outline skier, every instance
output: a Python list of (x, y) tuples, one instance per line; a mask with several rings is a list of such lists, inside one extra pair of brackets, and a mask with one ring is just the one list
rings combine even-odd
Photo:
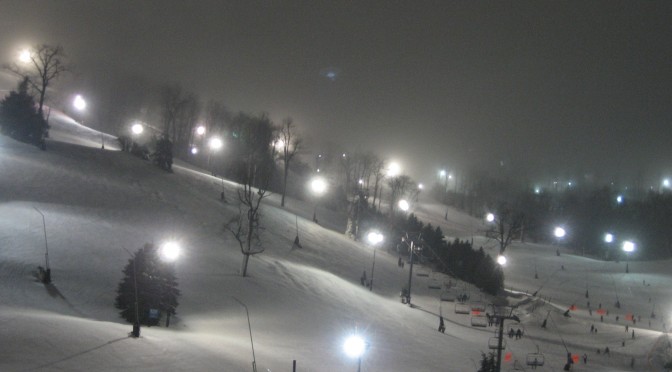
[(625, 332), (627, 333), (629, 329), (629, 327), (626, 323), (625, 328)]
[(583, 360), (584, 364), (587, 364), (587, 361), (588, 357), (586, 353), (584, 353), (583, 356)]
[(445, 333), (445, 327), (444, 320), (442, 316), (440, 316), (440, 322), (439, 326), (438, 331), (442, 333)]
[(635, 339), (635, 332), (636, 331), (632, 330), (632, 339)]

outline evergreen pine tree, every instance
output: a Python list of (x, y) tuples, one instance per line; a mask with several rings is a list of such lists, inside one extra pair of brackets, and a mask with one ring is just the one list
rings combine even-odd
[(495, 372), (496, 368), (495, 353), (491, 352), (486, 355), (485, 353), (482, 353), (481, 365), (479, 370), (477, 371), (480, 372)]
[(33, 97), (28, 92), (28, 80), (24, 79), (18, 86), (16, 91), (13, 91), (0, 102), (0, 129), (3, 134), (9, 135), (21, 141), (32, 143), (39, 145), (43, 143), (48, 127), (47, 123), (39, 114)]
[(157, 141), (156, 144), (155, 152), (153, 153), (153, 157), (156, 164), (163, 169), (171, 172), (173, 159), (172, 149), (173, 145), (171, 141), (167, 137), (163, 137)]
[(135, 323), (135, 285), (134, 278), (137, 279), (138, 313), (140, 325), (157, 325), (160, 318), (150, 318), (150, 309), (155, 309), (168, 317), (175, 314), (178, 303), (177, 299), (181, 293), (178, 289), (174, 266), (161, 260), (156, 249), (153, 244), (146, 244), (143, 248), (137, 251), (123, 270), (124, 276), (118, 287), (115, 303), (116, 308), (120, 310), (120, 316), (131, 323)]

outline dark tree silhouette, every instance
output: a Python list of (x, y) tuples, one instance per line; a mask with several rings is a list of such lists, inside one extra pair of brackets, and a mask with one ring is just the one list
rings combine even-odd
[(116, 308), (120, 310), (120, 316), (131, 323), (135, 323), (135, 296), (137, 284), (138, 318), (139, 323), (145, 325), (157, 325), (160, 319), (150, 317), (150, 309), (155, 309), (166, 316), (166, 324), (168, 324), (169, 317), (175, 314), (180, 293), (177, 282), (174, 266), (161, 260), (154, 245), (149, 243), (135, 253), (123, 270), (124, 276), (118, 287), (115, 303)]

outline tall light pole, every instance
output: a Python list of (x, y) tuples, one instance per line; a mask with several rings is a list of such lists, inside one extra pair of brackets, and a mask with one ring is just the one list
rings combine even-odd
[(367, 239), (373, 248), (373, 260), (371, 272), (370, 289), (371, 292), (373, 290), (374, 276), (375, 263), (376, 253), (376, 246), (380, 243), (381, 243), (383, 239), (383, 235), (381, 233), (374, 231), (368, 233)]
[(137, 257), (132, 254), (126, 247), (122, 247), (129, 255), (131, 258), (133, 269), (134, 298), (135, 318), (131, 335), (137, 339), (140, 335), (139, 309), (138, 298), (137, 273), (136, 266), (136, 259)]
[(256, 360), (254, 348), (252, 335), (251, 324), (249, 315), (249, 311), (247, 305), (237, 298), (233, 296), (231, 296), (233, 299), (243, 306), (246, 312), (249, 333), (251, 345), (252, 354), (253, 360), (252, 362), (253, 372), (257, 372), (256, 364)]
[(33, 208), (41, 215), (43, 223), (43, 228), (45, 244), (45, 270), (42, 274), (42, 281), (45, 285), (51, 283), (51, 272), (49, 262), (48, 244), (46, 230), (46, 222), (44, 214), (36, 207)]
[(626, 254), (626, 273), (629, 273), (629, 263), (628, 261), (632, 252), (634, 252), (636, 248), (636, 246), (634, 242), (627, 240), (622, 242), (622, 249)]
[[(409, 239), (407, 234), (406, 237), (402, 238), (402, 242), (406, 242), (410, 240), (409, 248), (410, 254), (410, 264), (408, 282), (406, 297), (406, 303), (410, 306), (412, 306), (411, 301), (411, 294), (412, 278), (413, 272), (414, 254), (414, 250), (421, 250), (421, 248), (416, 246), (413, 240)], [(417, 238), (420, 239), (420, 237)]]
[(326, 191), (327, 185), (326, 181), (320, 177), (314, 177), (310, 184), (310, 187), (315, 197), (314, 208), (313, 220), (316, 224), (318, 222), (316, 213), (318, 204), (319, 197)]

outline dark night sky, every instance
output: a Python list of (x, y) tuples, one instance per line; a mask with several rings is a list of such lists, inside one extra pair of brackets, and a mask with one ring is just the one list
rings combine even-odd
[[(634, 177), (645, 177), (643, 182), (652, 183), (672, 173), (672, 1), (332, 1), (56, 1), (0, 0), (0, 59), (7, 62), (20, 47), (37, 43), (63, 44), (81, 76), (128, 71), (159, 81), (175, 81), (198, 93), (202, 99), (217, 98), (234, 110), (268, 111), (277, 122), (288, 115), (311, 136), (316, 151), (318, 139), (350, 144), (350, 148), (370, 148), (379, 154), (399, 161), (409, 175), (428, 183), (441, 166), (460, 171), (474, 166), (500, 173), (522, 175), (535, 182), (555, 177), (580, 183), (588, 173), (602, 180), (633, 182)], [(319, 73), (329, 67), (339, 72), (334, 82)]]

